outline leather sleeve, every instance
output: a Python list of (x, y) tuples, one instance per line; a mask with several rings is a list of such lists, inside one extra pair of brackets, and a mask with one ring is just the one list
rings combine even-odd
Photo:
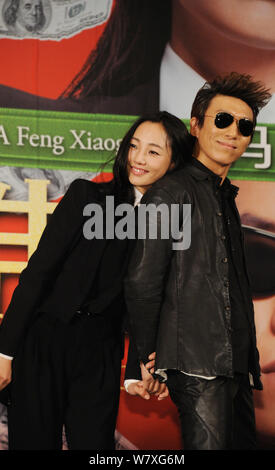
[[(145, 222), (146, 230), (144, 239), (136, 238), (135, 243), (128, 267), (128, 272), (125, 281), (125, 295), (131, 330), (133, 336), (137, 347), (139, 359), (144, 363), (148, 362), (148, 356), (156, 350), (156, 343), (158, 328), (159, 318), (165, 284), (165, 280), (172, 255), (172, 238), (170, 234), (168, 238), (162, 238), (161, 233), (161, 226), (169, 221), (164, 222), (159, 212), (155, 211)], [(160, 204), (164, 204), (170, 209), (171, 204), (175, 202), (167, 192), (160, 188), (155, 189), (153, 188), (143, 197), (141, 205), (146, 204), (153, 204), (160, 209)], [(156, 238), (151, 238), (148, 226), (157, 225), (157, 234)], [(140, 212), (138, 218), (138, 226), (140, 230)]]

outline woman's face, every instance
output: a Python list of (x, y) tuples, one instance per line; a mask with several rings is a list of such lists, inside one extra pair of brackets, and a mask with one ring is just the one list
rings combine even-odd
[(241, 42), (249, 46), (271, 49), (275, 49), (275, 30), (274, 26), (275, 12), (275, 0), (180, 0), (174, 0), (181, 3), (183, 8), (189, 11), (193, 16), (198, 18), (215, 30), (223, 34), (233, 41)]
[(128, 154), (128, 173), (130, 183), (136, 187), (143, 194), (150, 188), (152, 184), (158, 180), (169, 170), (173, 167), (171, 147), (169, 143), (167, 134), (162, 124), (149, 121), (146, 121), (138, 126), (132, 137)]

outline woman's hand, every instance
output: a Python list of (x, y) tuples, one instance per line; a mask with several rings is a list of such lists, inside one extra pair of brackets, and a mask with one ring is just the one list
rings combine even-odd
[(127, 392), (131, 395), (135, 396), (137, 395), (144, 399), (148, 400), (150, 399), (150, 395), (149, 393), (144, 386), (143, 382), (141, 381), (137, 381), (139, 382), (135, 382), (128, 385)]

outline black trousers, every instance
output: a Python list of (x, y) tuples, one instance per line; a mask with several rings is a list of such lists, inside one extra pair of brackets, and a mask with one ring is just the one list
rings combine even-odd
[(21, 349), (13, 362), (13, 379), (11, 389), (11, 403), (8, 408), (9, 448), (17, 450), (54, 450), (62, 448), (62, 429), (65, 424), (66, 437), (69, 449), (85, 449), (94, 450), (114, 448), (114, 434), (119, 401), (121, 361), (121, 337), (118, 330), (115, 335), (112, 325), (103, 317), (77, 315), (69, 324), (65, 324), (43, 313), (30, 330)]
[(252, 391), (249, 382), (248, 375), (236, 374), (234, 378), (218, 377), (212, 380), (208, 380), (190, 376), (177, 371), (169, 370), (167, 384), (172, 400), (178, 408), (181, 426), (184, 450), (231, 450), (236, 449), (251, 450), (256, 448), (256, 437), (255, 420)]

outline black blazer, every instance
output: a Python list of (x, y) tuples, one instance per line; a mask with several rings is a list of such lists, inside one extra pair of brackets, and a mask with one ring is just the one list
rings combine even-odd
[[(91, 290), (97, 271), (98, 267), (108, 240), (87, 240), (83, 234), (83, 224), (87, 218), (83, 216), (83, 207), (90, 202), (98, 202), (104, 206), (105, 194), (112, 194), (112, 183), (98, 184), (82, 179), (78, 179), (73, 182), (53, 213), (43, 233), (37, 248), (20, 276), (19, 283), (14, 292), (0, 328), (0, 352), (15, 357), (20, 342), (24, 337), (26, 329), (35, 319), (39, 312), (48, 312), (55, 315), (63, 321), (69, 321), (85, 300)], [(106, 298), (106, 307), (123, 289), (122, 278), (115, 281), (110, 298)], [(112, 253), (111, 263), (115, 262), (116, 253)]]
[(129, 346), (127, 359), (125, 373), (124, 380), (129, 379), (133, 379), (142, 380), (141, 374), (140, 365), (138, 357), (139, 357), (138, 353), (134, 340), (130, 337)]

